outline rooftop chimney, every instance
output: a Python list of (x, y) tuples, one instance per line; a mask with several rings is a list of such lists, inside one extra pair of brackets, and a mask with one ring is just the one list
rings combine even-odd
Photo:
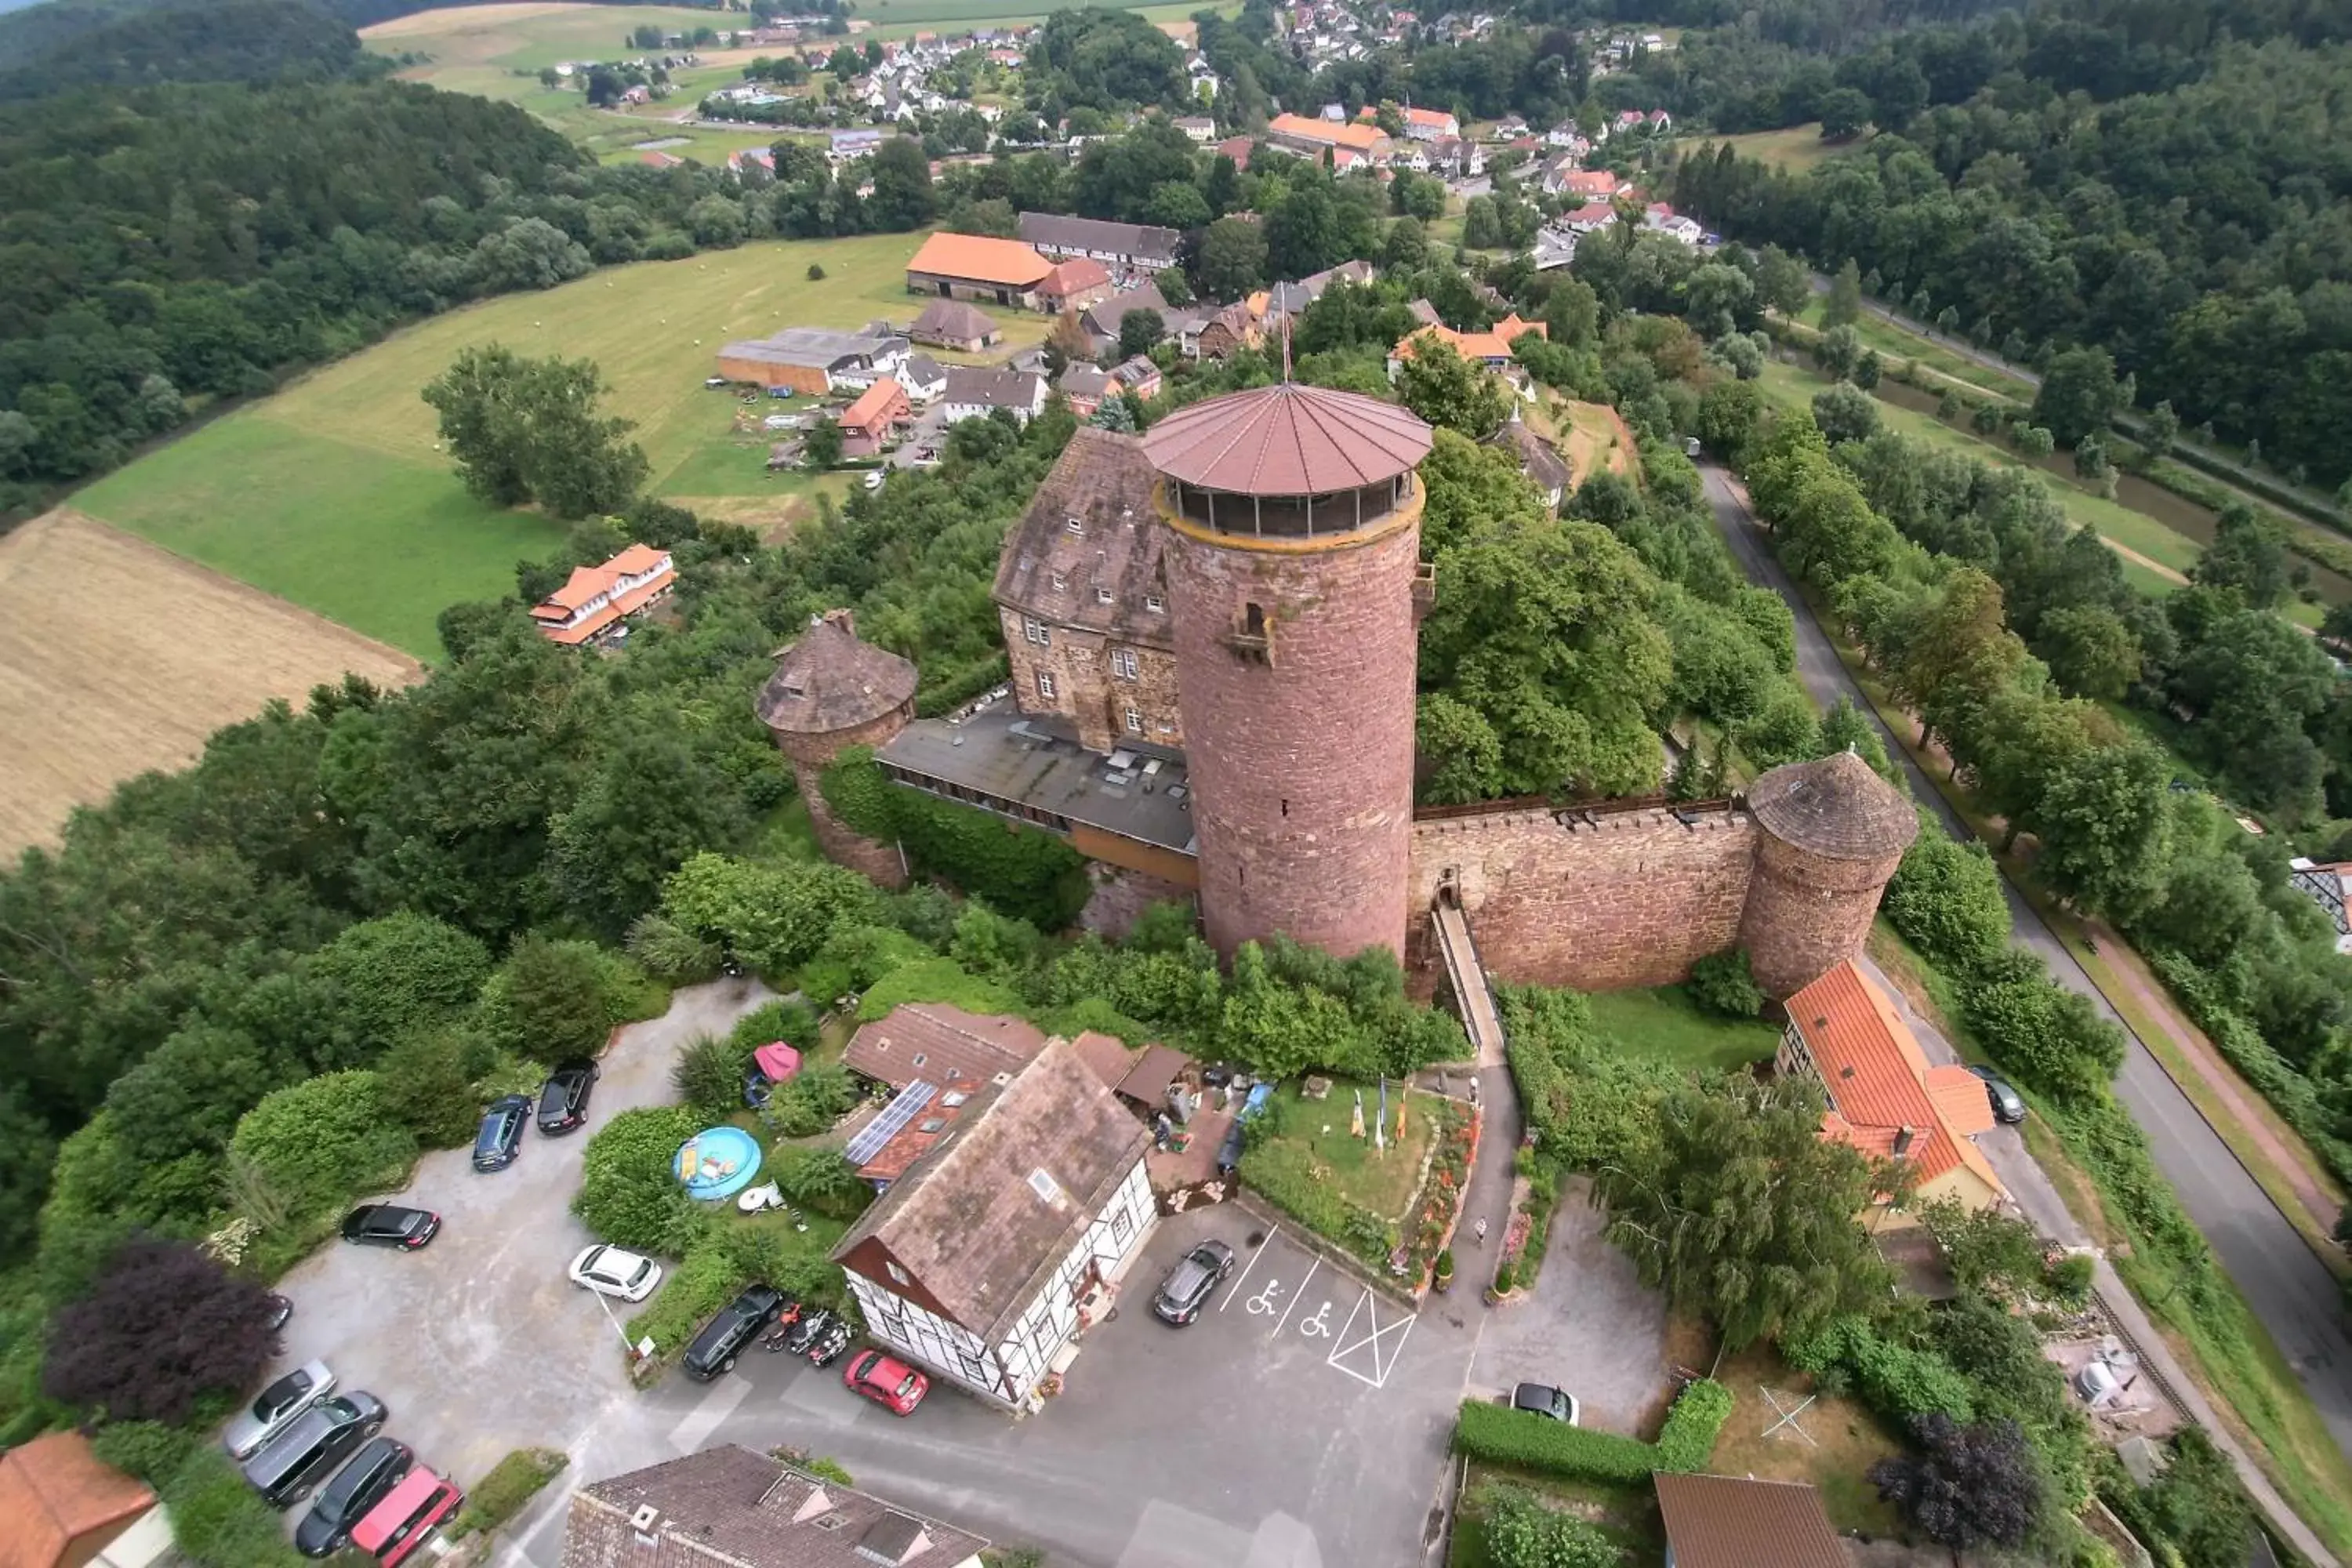
[(856, 634), (853, 610), (846, 606), (829, 609), (824, 612), (820, 619), (837, 627), (854, 637)]

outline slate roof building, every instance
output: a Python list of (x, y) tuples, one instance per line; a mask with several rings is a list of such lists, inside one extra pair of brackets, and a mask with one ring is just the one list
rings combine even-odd
[[(2007, 1195), (2005, 1186), (1971, 1139), (1994, 1126), (1985, 1084), (1960, 1065), (1932, 1065), (1888, 995), (1855, 963), (1847, 959), (1786, 999), (1789, 1022), (1776, 1059), (1780, 1072), (1807, 1076), (1818, 1083), (1829, 1102), (1822, 1122), (1822, 1137), (1847, 1143), (1873, 1158), (1908, 1163), (1917, 1180), (1915, 1205), (1948, 1196), (1974, 1211), (1995, 1206)], [(1909, 1212), (1882, 1209), (1883, 1223), (1898, 1226), (1917, 1223)]]
[(1557, 510), (1573, 477), (1570, 466), (1551, 443), (1524, 423), (1515, 404), (1512, 413), (1492, 442), (1511, 453), (1517, 462), (1521, 472), (1544, 495), (1548, 507)]
[(722, 346), (718, 354), (718, 374), (730, 381), (820, 395), (848, 381), (869, 382), (876, 374), (887, 374), (904, 353), (907, 342), (885, 331), (849, 332), (792, 326), (765, 340), (732, 342)]
[(909, 329), (908, 336), (914, 342), (973, 353), (1002, 340), (1003, 332), (997, 323), (978, 308), (961, 300), (940, 298), (928, 304)]
[(989, 1403), (1009, 1409), (1036, 1409), (1039, 1384), (1075, 1360), (1079, 1332), (1109, 1308), (1118, 1281), (1157, 1221), (1143, 1160), (1151, 1136), (1069, 1042), (1054, 1038), (1008, 1082), (978, 1094), (851, 1227), (835, 1251), (872, 1338)]
[(978, 1568), (990, 1542), (982, 1537), (739, 1446), (725, 1445), (580, 1487), (570, 1499), (562, 1568)]
[(1011, 411), (1024, 423), (1043, 411), (1047, 395), (1044, 377), (1031, 372), (951, 365), (948, 370), (942, 399), (946, 422), (951, 425), (969, 418), (983, 417), (998, 408)]
[(1155, 272), (1176, 264), (1181, 236), (1176, 229), (1030, 211), (1018, 215), (1019, 238), (1050, 258), (1087, 258), (1116, 273)]
[(838, 818), (825, 801), (820, 783), (822, 773), (845, 750), (856, 745), (879, 746), (900, 731), (912, 718), (919, 674), (911, 661), (857, 638), (853, 612), (840, 607), (815, 617), (799, 640), (778, 651), (778, 665), (755, 699), (755, 712), (790, 762), (821, 847), (828, 857), (892, 888), (905, 885), (906, 868), (895, 847), (866, 837)]

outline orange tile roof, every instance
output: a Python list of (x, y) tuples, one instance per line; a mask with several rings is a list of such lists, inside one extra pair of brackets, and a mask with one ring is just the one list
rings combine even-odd
[(1615, 195), (1621, 184), (1617, 175), (1606, 170), (1578, 170), (1567, 174), (1562, 183), (1562, 193), (1591, 198), (1606, 199)]
[(668, 552), (635, 542), (600, 566), (575, 568), (562, 587), (533, 608), (531, 615), (550, 639), (569, 647), (583, 643), (616, 621), (644, 607), (674, 582), (674, 573), (667, 573), (614, 596), (583, 620), (572, 618), (600, 595), (611, 594), (622, 578), (643, 575), (669, 562)]
[(1109, 275), (1100, 263), (1088, 257), (1076, 257), (1063, 261), (1053, 268), (1051, 275), (1042, 287), (1045, 293), (1066, 297), (1091, 288), (1107, 288), (1110, 282)]
[(1274, 118), (1268, 124), (1268, 133), (1330, 145), (1349, 147), (1361, 153), (1370, 153), (1385, 138), (1376, 126), (1334, 123), (1291, 113), (1284, 113)]
[(112, 1536), (110, 1527), (122, 1526), (144, 1513), (155, 1500), (145, 1485), (98, 1459), (86, 1438), (74, 1432), (48, 1433), (0, 1456), (0, 1568), (56, 1568), (78, 1543), (85, 1547)]
[(1949, 1075), (1936, 1079), (1942, 1094), (1930, 1091), (1931, 1068), (1920, 1046), (1885, 992), (1849, 959), (1787, 999), (1788, 1017), (1801, 1037), (1833, 1106), (1822, 1118), (1822, 1133), (1877, 1157), (1891, 1158), (1901, 1129), (1912, 1130), (1908, 1158), (1923, 1184), (1964, 1166), (1998, 1193), (2005, 1189), (1966, 1133), (1990, 1110), (1979, 1082), (1954, 1068), (1976, 1089), (1975, 1110), (1957, 1123), (1944, 1112), (1953, 1084)]
[(1485, 331), (1456, 332), (1438, 322), (1421, 329), (1403, 339), (1393, 351), (1398, 358), (1412, 358), (1416, 341), (1431, 337), (1451, 343), (1463, 357), (1483, 361), (1517, 358), (1510, 345), (1514, 340), (1530, 331), (1548, 339), (1548, 325), (1542, 321), (1527, 321), (1513, 312)]
[(1929, 1067), (1923, 1084), (1946, 1124), (1960, 1136), (1967, 1137), (1990, 1131), (1995, 1124), (1985, 1083), (1964, 1067), (1947, 1063)]
[(1403, 111), (1407, 124), (1416, 124), (1436, 128), (1444, 128), (1454, 122), (1454, 116), (1447, 112), (1423, 109), (1408, 109)]
[(893, 406), (906, 405), (907, 397), (903, 388), (894, 378), (885, 377), (879, 379), (840, 415), (839, 422), (845, 428), (869, 429), (882, 422)]
[(907, 271), (970, 279), (1019, 288), (1033, 288), (1045, 279), (1054, 268), (1035, 249), (1021, 241), (939, 231), (929, 237), (907, 267)]

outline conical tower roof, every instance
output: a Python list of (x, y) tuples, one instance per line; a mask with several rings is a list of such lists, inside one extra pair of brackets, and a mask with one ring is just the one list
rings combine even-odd
[(1901, 854), (1917, 835), (1917, 821), (1911, 803), (1850, 750), (1817, 760), (1774, 768), (1757, 779), (1747, 793), (1748, 807), (1762, 826), (1787, 844), (1808, 852), (1837, 859), (1871, 860)]
[(1167, 416), (1144, 437), (1144, 451), (1156, 469), (1186, 484), (1224, 492), (1258, 496), (1293, 496), (1357, 489), (1393, 479), (1413, 468), (1431, 448), (1430, 426), (1402, 406), (1358, 394), (1286, 382), (1204, 400)]

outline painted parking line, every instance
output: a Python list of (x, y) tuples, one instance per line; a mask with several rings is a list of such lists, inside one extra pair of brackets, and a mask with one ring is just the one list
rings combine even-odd
[(1278, 1337), (1300, 1298), (1304, 1295), (1307, 1284), (1310, 1283), (1322, 1260), (1318, 1255), (1313, 1259), (1307, 1276), (1297, 1290), (1294, 1291), (1273, 1331), (1273, 1337)]
[(752, 1386), (747, 1378), (731, 1373), (715, 1381), (695, 1408), (680, 1420), (668, 1436), (669, 1444), (682, 1456), (698, 1452), (717, 1428), (729, 1417), (749, 1394)]
[(1219, 1306), (1220, 1314), (1241, 1295), (1242, 1285), (1246, 1281), (1255, 1265), (1270, 1248), (1274, 1240), (1280, 1234), (1277, 1225), (1266, 1237), (1265, 1241), (1254, 1251), (1238, 1278)]
[(1368, 1288), (1336, 1337), (1326, 1363), (1380, 1390), (1397, 1363), (1418, 1316), (1390, 1306), (1391, 1321), (1381, 1322), (1381, 1303)]

